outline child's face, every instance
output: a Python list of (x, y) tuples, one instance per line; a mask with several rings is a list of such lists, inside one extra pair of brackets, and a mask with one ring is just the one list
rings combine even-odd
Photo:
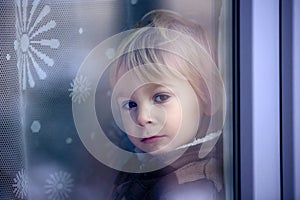
[(188, 81), (177, 78), (167, 78), (153, 82), (147, 82), (147, 83), (137, 80), (136, 76), (129, 71), (121, 78), (116, 86), (117, 89), (114, 91), (116, 100), (118, 105), (124, 130), (133, 144), (144, 152), (154, 153), (153, 154), (172, 150), (179, 146), (189, 143), (195, 138), (199, 124), (200, 114), (198, 101), (195, 93)]

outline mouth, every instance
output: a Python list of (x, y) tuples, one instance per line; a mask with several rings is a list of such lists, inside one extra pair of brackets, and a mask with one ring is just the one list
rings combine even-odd
[(166, 136), (154, 136), (150, 137), (141, 139), (141, 143), (142, 142), (146, 144), (153, 143), (158, 141), (164, 138)]

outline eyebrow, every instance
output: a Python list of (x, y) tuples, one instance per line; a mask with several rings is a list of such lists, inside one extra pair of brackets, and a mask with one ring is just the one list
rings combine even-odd
[(124, 102), (128, 102), (132, 100), (131, 99), (127, 97), (122, 96), (118, 96), (117, 95), (116, 100), (117, 105), (122, 106)]
[(126, 97), (120, 96), (118, 98), (117, 96), (117, 101), (125, 101), (123, 100), (127, 101), (131, 99)]
[(115, 92), (115, 97), (118, 98), (122, 97), (126, 98), (126, 96), (129, 96), (125, 94), (129, 92), (126, 91), (129, 89), (124, 89), (126, 90), (120, 90), (117, 92)]
[[(149, 82), (149, 84), (153, 84), (153, 90), (164, 89), (162, 88), (169, 90), (167, 91), (174, 91), (170, 88), (175, 87), (176, 87), (176, 84), (166, 83), (159, 83)], [(115, 96), (118, 101), (121, 98), (130, 100), (130, 97), (127, 97), (130, 95), (126, 95), (126, 90), (124, 91), (125, 90), (120, 90)]]
[(130, 100), (130, 99), (123, 97), (118, 97), (116, 100), (117, 106), (122, 107), (123, 107), (124, 102), (129, 102)]

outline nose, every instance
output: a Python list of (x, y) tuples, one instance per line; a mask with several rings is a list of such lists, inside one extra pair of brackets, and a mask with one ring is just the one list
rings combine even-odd
[(152, 124), (153, 122), (153, 121), (150, 114), (151, 106), (143, 105), (137, 108), (136, 117), (136, 123), (139, 125), (143, 127), (147, 125), (148, 124)]

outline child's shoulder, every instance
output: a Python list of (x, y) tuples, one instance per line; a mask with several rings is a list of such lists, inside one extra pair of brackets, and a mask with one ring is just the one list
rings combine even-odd
[(222, 169), (220, 161), (215, 158), (212, 157), (207, 159), (191, 162), (178, 169), (174, 172), (178, 181), (179, 184), (183, 184), (200, 180), (202, 181), (204, 180), (208, 180), (212, 182), (217, 190), (220, 191), (222, 188), (223, 183), (222, 182)]
[(223, 184), (222, 179), (220, 166), (218, 162), (215, 158), (204, 159), (206, 160), (195, 161), (187, 164), (175, 170), (171, 173), (167, 175), (160, 178), (160, 179), (154, 186), (151, 193), (158, 197), (154, 199), (165, 199), (161, 197), (165, 197), (167, 199), (216, 199), (220, 199)]
[(199, 180), (188, 182), (181, 184), (175, 184), (171, 187), (162, 191), (158, 194), (159, 197), (155, 199), (176, 199), (197, 200), (215, 200), (220, 199), (222, 193), (218, 191), (213, 182), (207, 179), (199, 179)]

